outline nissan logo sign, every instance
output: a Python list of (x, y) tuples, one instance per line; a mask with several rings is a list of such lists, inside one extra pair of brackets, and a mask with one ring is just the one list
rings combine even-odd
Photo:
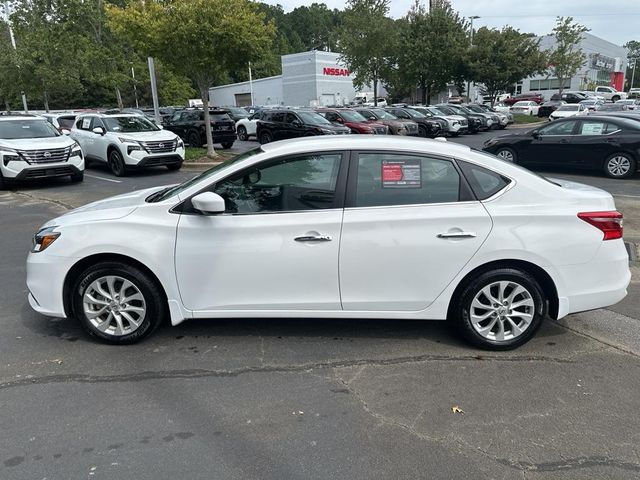
[(46, 158), (50, 158), (51, 157), (51, 153), (47, 151), (46, 153), (45, 151), (43, 156)]
[(161, 143), (157, 146), (162, 149), (163, 148), (166, 146), (162, 143)]

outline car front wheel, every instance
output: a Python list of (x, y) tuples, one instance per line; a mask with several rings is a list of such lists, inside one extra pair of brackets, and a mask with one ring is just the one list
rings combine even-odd
[(223, 148), (224, 149), (228, 149), (232, 148), (233, 144), (233, 142), (226, 142), (221, 144)]
[(114, 175), (118, 177), (124, 176), (126, 173), (126, 168), (123, 160), (121, 155), (119, 151), (113, 148), (109, 154), (108, 163), (111, 170)]
[(616, 153), (607, 158), (604, 165), (604, 173), (611, 178), (621, 179), (630, 177), (634, 175), (636, 171), (636, 162), (628, 153)]
[(515, 348), (529, 341), (540, 326), (546, 314), (547, 303), (543, 291), (536, 280), (529, 274), (518, 269), (502, 268), (482, 273), (470, 281), (460, 293), (452, 301), (449, 318), (466, 341), (480, 348), (495, 350), (507, 350)]
[(505, 147), (502, 147), (497, 150), (495, 154), (500, 158), (504, 160), (512, 163), (516, 163), (517, 161), (517, 155), (515, 151), (513, 149)]
[(239, 127), (238, 125), (237, 131), (238, 139), (242, 141), (246, 141), (248, 140), (248, 136), (246, 128), (244, 126), (240, 125)]
[(194, 131), (193, 131), (189, 133), (188, 138), (188, 144), (192, 147), (198, 148), (202, 147), (203, 144), (199, 133)]
[(261, 132), (260, 136), (259, 137), (259, 143), (262, 144), (266, 144), (271, 142), (272, 141), (272, 137), (270, 133), (265, 131), (266, 132)]
[(166, 302), (156, 282), (145, 272), (133, 266), (119, 262), (100, 262), (88, 268), (80, 275), (71, 291), (74, 316), (88, 333), (108, 343), (117, 344), (129, 344), (137, 342), (150, 334), (163, 320), (166, 314)]

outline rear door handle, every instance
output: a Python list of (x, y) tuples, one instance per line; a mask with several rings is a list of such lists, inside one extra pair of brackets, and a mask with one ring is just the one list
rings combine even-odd
[(294, 240), (298, 242), (323, 242), (332, 241), (332, 237), (327, 235), (308, 235), (306, 236), (300, 236), (295, 238)]
[(446, 239), (451, 238), (473, 238), (477, 236), (475, 232), (444, 232), (438, 234), (437, 237)]

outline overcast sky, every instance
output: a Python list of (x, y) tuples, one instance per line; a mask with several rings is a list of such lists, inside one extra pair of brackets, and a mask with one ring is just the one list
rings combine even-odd
[[(630, 40), (640, 40), (640, 0), (618, 0), (610, 2), (602, 0), (521, 0), (451, 0), (452, 6), (463, 16), (468, 17), (477, 15), (482, 18), (474, 20), (474, 29), (481, 26), (498, 27), (510, 25), (524, 32), (531, 32), (538, 35), (549, 34), (554, 25), (556, 16), (572, 16), (578, 21), (591, 29), (590, 33), (619, 45), (623, 44)], [(391, 0), (391, 16), (398, 18), (404, 16), (412, 4), (414, 0)], [(293, 0), (262, 0), (266, 3), (282, 5), (286, 12), (298, 6), (309, 5), (314, 2), (304, 2)], [(330, 8), (343, 9), (346, 2), (342, 0), (328, 0), (324, 2)], [(423, 0), (426, 4), (429, 0)]]

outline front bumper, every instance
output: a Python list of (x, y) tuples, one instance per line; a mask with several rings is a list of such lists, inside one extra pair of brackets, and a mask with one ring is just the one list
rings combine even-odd
[[(152, 153), (142, 150), (134, 150), (124, 156), (126, 165), (130, 167), (146, 167), (157, 166), (180, 163), (184, 160), (185, 151), (183, 147), (172, 151), (160, 153)], [(121, 153), (127, 153), (125, 148)]]
[(81, 173), (85, 168), (84, 159), (76, 156), (64, 162), (44, 163), (28, 163), (24, 161), (10, 161), (5, 166), (3, 162), (0, 162), (0, 171), (5, 179), (12, 179), (17, 181), (33, 179), (59, 177), (68, 176)]
[(67, 273), (78, 259), (49, 255), (45, 252), (36, 253), (30, 252), (27, 258), (27, 277), (28, 299), (31, 306), (35, 311), (44, 315), (66, 318), (63, 299), (63, 287)]

